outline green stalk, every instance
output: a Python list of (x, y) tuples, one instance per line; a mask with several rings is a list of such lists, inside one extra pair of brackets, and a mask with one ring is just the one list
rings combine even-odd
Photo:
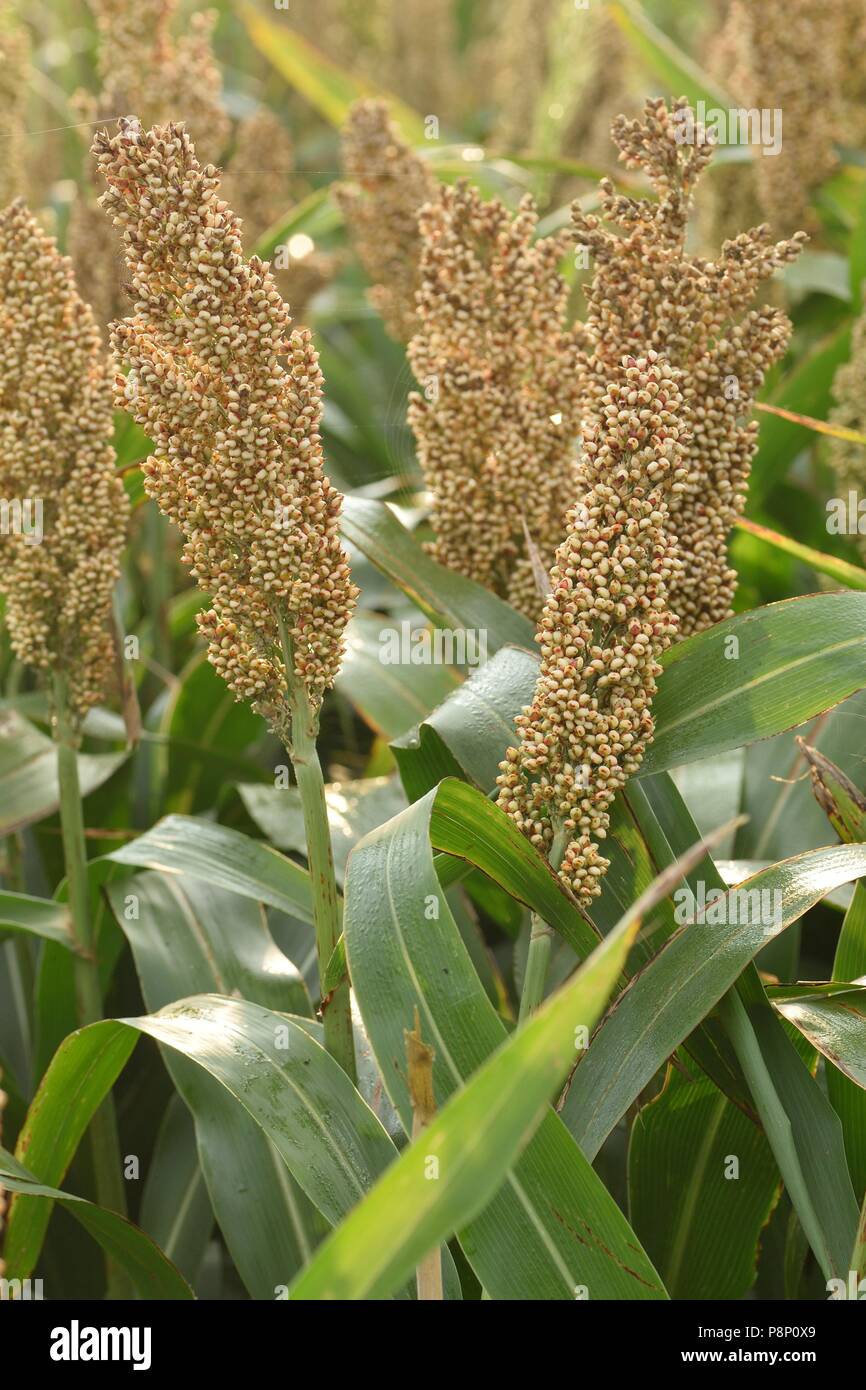
[[(533, 913), (531, 919), (531, 932), (523, 986), (521, 994), (517, 1026), (522, 1026), (543, 1003), (554, 932), (537, 914)], [(549, 863), (555, 873), (560, 867), (566, 846), (566, 833), (560, 830), (554, 838)]]
[[(302, 807), (312, 892), (317, 953), (320, 980), (324, 980), (326, 969), (342, 933), (342, 917), (336, 882), (323, 774), (317, 750), (318, 718), (311, 706), (305, 688), (294, 677), (294, 661), (292, 645), (284, 620), (279, 621), (291, 712), (291, 745), (287, 749), (294, 770)], [(325, 1047), (354, 1083), (357, 1078), (348, 980), (344, 980), (322, 1003)]]
[(864, 1196), (854, 1250), (852, 1256), (851, 1266), (855, 1271), (859, 1280), (866, 1279), (866, 1196)]
[[(70, 718), (66, 677), (55, 674), (53, 683), (55, 704), (54, 736), (56, 741), (61, 825), (71, 921), (76, 948), (73, 958), (74, 982), (79, 1026), (100, 1021), (104, 1016), (90, 905), (84, 825), (77, 762), (78, 739)], [(113, 1102), (110, 1095), (95, 1113), (89, 1128), (98, 1201), (104, 1207), (125, 1214), (126, 1205), (119, 1140)], [(133, 1290), (124, 1271), (108, 1259), (108, 1296), (115, 1298), (131, 1297)]]

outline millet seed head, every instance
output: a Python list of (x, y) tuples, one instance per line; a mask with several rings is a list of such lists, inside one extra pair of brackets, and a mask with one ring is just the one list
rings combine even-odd
[(556, 553), (537, 634), (541, 663), (533, 701), (515, 720), (520, 742), (508, 751), (498, 777), (499, 804), (547, 858), (556, 844), (562, 851), (558, 874), (585, 907), (599, 891), (608, 863), (599, 849), (608, 831), (613, 797), (638, 769), (653, 732), (652, 704), (661, 655), (678, 631), (667, 598), (681, 571), (681, 562), (668, 522), (668, 503), (688, 474), (681, 373), (652, 351), (644, 358), (626, 357), (612, 375), (595, 420), (585, 426), (584, 451), (587, 491), (568, 516), (566, 534)]
[[(648, 175), (658, 200), (618, 197), (609, 181), (602, 182), (601, 218), (573, 205), (574, 240), (589, 250), (594, 274), (586, 290), (589, 309), (585, 327), (588, 346), (578, 355), (586, 417), (597, 419), (615, 366), (624, 353), (658, 352), (683, 373), (683, 391), (691, 440), (687, 476), (669, 504), (670, 525), (680, 544), (684, 565), (669, 594), (684, 637), (730, 615), (736, 577), (727, 560), (727, 538), (744, 506), (749, 471), (757, 445), (757, 425), (750, 420), (753, 402), (769, 368), (783, 355), (791, 327), (784, 313), (770, 308), (748, 309), (762, 283), (801, 252), (806, 234), (774, 244), (765, 225), (726, 241), (717, 260), (711, 261), (686, 253), (685, 241), (695, 184), (712, 156), (714, 147), (682, 98), (669, 109), (663, 101), (648, 101), (642, 120), (617, 119), (612, 130), (623, 164)], [(619, 235), (603, 224), (620, 223)]]
[(409, 347), (409, 362), (423, 391), (410, 397), (409, 420), (417, 440), (419, 461), (433, 498), (434, 554), (443, 564), (490, 588), (535, 619), (543, 600), (534, 574), (539, 565), (546, 574), (564, 532), (565, 515), (575, 494), (580, 393), (574, 367), (579, 332), (567, 326), (568, 287), (557, 269), (568, 247), (564, 235), (534, 240), (538, 218), (531, 199), (526, 197), (515, 216), (499, 201), (484, 202), (473, 187), (464, 182), (444, 189), (421, 213), (421, 280), (417, 303), (418, 330)]
[(353, 105), (342, 137), (343, 161), (348, 183), (336, 186), (335, 194), (359, 258), (372, 284), (369, 296), (393, 338), (406, 343), (416, 330), (415, 296), (417, 291), (421, 243), (417, 220), (421, 207), (435, 197), (437, 182), (427, 163), (408, 146), (390, 120), (385, 102), (364, 99)]
[[(320, 434), (322, 381), (317, 355), (307, 330), (291, 330), (288, 310), (276, 289), (269, 267), (256, 258), (244, 259), (238, 219), (220, 197), (218, 170), (200, 165), (183, 126), (171, 124), (145, 132), (135, 120), (122, 120), (115, 136), (102, 131), (93, 143), (98, 165), (108, 187), (101, 204), (121, 230), (136, 303), (133, 314), (113, 326), (112, 345), (129, 374), (117, 380), (117, 398), (154, 440), (154, 453), (144, 466), (146, 491), (185, 534), (184, 558), (213, 606), (197, 620), (209, 643), (209, 658), (238, 699), (248, 699), (284, 740), (291, 737), (287, 684), (300, 681), (314, 710), (335, 678), (341, 662), (344, 630), (357, 597), (337, 529), (342, 498), (326, 478)], [(292, 669), (286, 670), (284, 655), (290, 648)]]
[(124, 545), (128, 504), (112, 449), (113, 405), (109, 365), (93, 315), (76, 290), (71, 264), (19, 199), (0, 214), (0, 493), (7, 503), (42, 505), (42, 539), (36, 544), (26, 532), (14, 531), (0, 539), (3, 555), (0, 584), (6, 596), (6, 618), (14, 651), (21, 661), (47, 674), (59, 673), (68, 679), (70, 712), (75, 723), (104, 696), (113, 677), (114, 647), (110, 631), (112, 596)]

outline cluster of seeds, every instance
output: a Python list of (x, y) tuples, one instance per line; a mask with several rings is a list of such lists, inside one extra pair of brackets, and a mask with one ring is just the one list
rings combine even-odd
[(372, 284), (369, 297), (393, 337), (406, 343), (418, 329), (415, 306), (421, 248), (418, 215), (422, 206), (436, 197), (437, 183), (429, 167), (402, 139), (389, 118), (384, 102), (364, 99), (354, 105), (343, 135), (343, 162), (350, 183), (337, 186), (335, 192), (359, 258)]
[(201, 154), (216, 159), (227, 143), (230, 122), (222, 102), (222, 78), (210, 44), (217, 11), (199, 10), (189, 16), (186, 31), (175, 38), (173, 32), (180, 0), (137, 0), (132, 6), (125, 0), (88, 0), (96, 21), (98, 37), (98, 70), (102, 88), (95, 99), (84, 93), (77, 98), (89, 120), (110, 122), (133, 110), (150, 124), (170, 119), (181, 106)]
[(763, 213), (774, 229), (787, 234), (813, 220), (809, 205), (812, 192), (833, 172), (838, 162), (835, 144), (842, 134), (844, 104), (840, 75), (859, 65), (851, 62), (851, 50), (844, 46), (858, 31), (852, 23), (852, 8), (859, 9), (862, 36), (862, 0), (840, 0), (824, 11), (809, 0), (731, 0), (722, 40), (730, 70), (728, 86), (744, 108), (782, 113), (781, 150), (767, 158), (757, 148), (754, 166), (756, 187)]
[(341, 498), (325, 477), (320, 433), (322, 378), (309, 332), (290, 329), (290, 318), (266, 263), (243, 257), (239, 220), (219, 196), (219, 177), (213, 166), (201, 167), (184, 128), (173, 124), (144, 133), (136, 120), (121, 120), (117, 134), (100, 133), (93, 144), (98, 166), (109, 187), (101, 204), (121, 230), (136, 303), (134, 313), (113, 328), (112, 346), (130, 374), (118, 380), (118, 398), (152, 438), (156, 449), (144, 468), (148, 493), (185, 534), (184, 558), (213, 606), (197, 620), (209, 643), (209, 657), (238, 699), (248, 699), (283, 739), (291, 739), (287, 685), (299, 681), (315, 709), (340, 668), (344, 630), (357, 596), (337, 531)]
[(423, 392), (412, 395), (408, 417), (417, 439), (419, 461), (433, 498), (434, 554), (443, 564), (495, 591), (534, 618), (542, 603), (535, 572), (546, 574), (564, 530), (565, 513), (574, 496), (580, 395), (574, 365), (578, 338), (567, 325), (568, 288), (557, 269), (568, 247), (564, 236), (533, 240), (538, 220), (530, 198), (525, 199), (515, 217), (498, 201), (484, 202), (473, 187), (460, 182), (423, 209), (420, 219), (422, 247), (417, 333), (409, 347), (409, 360)]
[(687, 484), (688, 472), (683, 400), (677, 372), (653, 352), (644, 359), (626, 358), (612, 379), (595, 422), (586, 426), (584, 440), (586, 495), (568, 515), (566, 536), (557, 551), (537, 635), (542, 662), (532, 704), (516, 719), (520, 742), (506, 754), (498, 780), (500, 805), (541, 852), (553, 860), (563, 881), (585, 906), (597, 894), (608, 862), (598, 850), (607, 833), (611, 803), (628, 778), (636, 773), (654, 729), (651, 708), (660, 656), (676, 634), (676, 621), (669, 608), (669, 592), (679, 573), (680, 562), (668, 522), (668, 504)]
[(621, 235), (609, 230), (600, 218), (573, 205), (574, 239), (590, 252), (594, 274), (586, 293), (590, 311), (585, 326), (588, 344), (579, 359), (587, 417), (596, 415), (621, 355), (653, 349), (681, 371), (691, 441), (688, 484), (670, 503), (670, 522), (685, 561), (669, 597), (686, 636), (728, 616), (737, 579), (727, 560), (727, 538), (745, 503), (745, 490), (757, 440), (757, 425), (749, 419), (755, 395), (767, 371), (786, 349), (790, 326), (785, 314), (772, 308), (747, 309), (764, 281), (799, 254), (806, 234), (774, 244), (765, 225), (728, 240), (714, 262), (686, 253), (685, 242), (695, 183), (712, 155), (713, 146), (682, 98), (669, 110), (662, 101), (648, 101), (642, 121), (618, 117), (612, 132), (625, 165), (647, 173), (658, 199), (619, 197), (608, 180), (602, 183), (601, 217), (621, 225)]
[(0, 9), (0, 157), (0, 207), (4, 207), (16, 197), (24, 196), (27, 184), (27, 102), (30, 77), (30, 46), (26, 31), (3, 5)]
[[(201, 149), (207, 148), (208, 157), (217, 158), (228, 139), (229, 123), (222, 104), (222, 78), (211, 48), (211, 34), (216, 18), (215, 11), (201, 11), (191, 15), (187, 32), (175, 39), (172, 33), (179, 0), (89, 0), (97, 25), (100, 90), (96, 96), (80, 91), (75, 102), (83, 121), (111, 123), (128, 112), (137, 111), (148, 125), (172, 119), (181, 109)], [(87, 186), (79, 194), (71, 209), (68, 244), (81, 292), (103, 329), (129, 306), (123, 292), (123, 263), (115, 233), (97, 206), (99, 187), (91, 169)]]
[[(0, 493), (7, 504), (21, 505), (24, 526), (3, 537), (2, 588), (6, 596), (6, 618), (15, 655), (25, 664), (68, 677), (70, 711), (77, 721), (103, 697), (113, 675), (114, 645), (109, 624), (114, 584), (119, 574), (128, 505), (122, 482), (114, 467), (112, 391), (109, 370), (96, 321), (77, 293), (71, 266), (19, 199), (0, 215)], [(36, 507), (43, 508), (40, 529)]]

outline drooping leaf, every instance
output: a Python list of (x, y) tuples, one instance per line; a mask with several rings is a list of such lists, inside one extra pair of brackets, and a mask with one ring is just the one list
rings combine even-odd
[[(207, 993), (234, 995), (264, 1006), (305, 1015), (312, 1011), (300, 970), (281, 954), (268, 930), (261, 905), (182, 874), (146, 872), (112, 886), (107, 892), (112, 908), (129, 941), (147, 1008), (154, 1013), (180, 996)], [(194, 1121), (200, 1167), (212, 1208), (238, 1270), (252, 1298), (273, 1298), (276, 1286), (286, 1284), (311, 1252), (325, 1227), (255, 1120), (237, 1105), (216, 1078), (175, 1052), (166, 1049), (162, 1057)], [(127, 908), (133, 894), (134, 913)]]
[(454, 774), (467, 778), (486, 791), (494, 786), (501, 759), (514, 737), (513, 717), (530, 701), (538, 671), (537, 659), (530, 651), (507, 646), (471, 676), (417, 727), (393, 742), (392, 747), (407, 793), (416, 800), (444, 777)]
[(0, 940), (7, 933), (25, 933), (51, 940), (69, 949), (74, 945), (69, 910), (66, 904), (16, 893), (0, 892)]
[(395, 631), (393, 623), (379, 616), (361, 613), (353, 616), (346, 633), (346, 648), (341, 671), (336, 681), (337, 688), (355, 707), (374, 731), (388, 738), (401, 734), (422, 719), (460, 685), (460, 678), (451, 666), (432, 661), (417, 665), (388, 660), (388, 649), (383, 643), (383, 634)]
[[(639, 921), (633, 921), (610, 935), (556, 997), (476, 1071), (346, 1221), (331, 1235), (290, 1291), (294, 1299), (375, 1299), (393, 1292), (436, 1244), (476, 1218), (509, 1174), (511, 1168), (542, 1120), (573, 1055), (576, 1028), (593, 1025), (621, 970)], [(431, 1161), (436, 1163), (435, 1181), (430, 1181)]]
[[(765, 1131), (797, 1215), (825, 1278), (845, 1268), (857, 1214), (839, 1119), (770, 1004), (755, 967), (750, 963), (717, 1005), (721, 1053), (732, 1050), (739, 1074), (745, 1079), (750, 1099)], [(669, 777), (656, 777), (637, 784), (644, 797), (646, 813), (655, 819), (654, 857), (658, 866), (680, 855), (694, 839), (695, 828)], [(692, 892), (724, 887), (710, 856), (686, 877)], [(809, 883), (794, 883), (808, 856), (799, 856), (774, 868), (792, 879), (783, 887), (782, 909), (788, 889), (808, 900)], [(865, 847), (851, 845), (829, 852), (830, 862), (839, 849), (861, 853)], [(736, 1089), (728, 1092), (736, 1100)], [(820, 885), (813, 885), (820, 897)]]
[[(62, 1182), (82, 1136), (97, 1108), (101, 1104), (135, 1047), (136, 1034), (111, 1024), (98, 1024), (70, 1035), (55, 1055), (36, 1092), (17, 1140), (15, 1157), (36, 1175), (36, 1180), (49, 1187), (57, 1187)], [(26, 1196), (16, 1195), (7, 1214), (4, 1250), (7, 1277), (29, 1278), (39, 1256), (51, 1212), (50, 1201), (30, 1201)]]
[(534, 642), (534, 628), (531, 622), (483, 587), (444, 567), (427, 555), (418, 541), (402, 524), (388, 505), (365, 498), (346, 497), (341, 516), (341, 531), (378, 569), (407, 594), (428, 617), (447, 629), (470, 631), (484, 636), (489, 654), (509, 643), (528, 646)]
[(766, 943), (820, 900), (830, 888), (866, 873), (866, 845), (816, 850), (761, 872), (736, 889), (729, 890), (709, 921), (697, 921), (683, 898), (684, 924), (615, 1002), (575, 1070), (562, 1109), (563, 1118), (588, 1157), (594, 1157), (606, 1136), (662, 1065), (716, 1005)]
[[(433, 792), (360, 843), (350, 856), (346, 888), (345, 934), (350, 971), (358, 1002), (388, 1091), (407, 1131), (411, 1124), (411, 1107), (404, 1073), (403, 1028), (413, 1026), (414, 1010), (419, 1009), (423, 1037), (435, 1049), (434, 1089), (441, 1107), (503, 1043), (506, 1035), (471, 964), (436, 877), (430, 842), (430, 823), (438, 793)], [(664, 1291), (617, 1207), (554, 1113), (549, 1112), (493, 1202), (460, 1233), (461, 1245), (484, 1287), (493, 1298), (574, 1299), (576, 1286), (587, 1285), (593, 1297), (664, 1297)]]
[[(288, 1169), (328, 1221), (338, 1223), (373, 1184), (396, 1154), (391, 1140), (344, 1073), (299, 1020), (240, 1000), (210, 995), (181, 1000), (155, 1014), (139, 1018), (95, 1023), (67, 1038), (54, 1057), (30, 1111), (19, 1144), (31, 1163), (38, 1148), (40, 1171), (64, 1171), (91, 1116), (122, 1069), (142, 1031), (203, 1069), (254, 1119)], [(8, 1277), (28, 1277), (39, 1253), (51, 1205), (16, 1196), (9, 1218), (5, 1251)], [(459, 1297), (454, 1268), (446, 1257), (444, 1265), (448, 1296)]]
[[(858, 593), (829, 593), (785, 601), (735, 616), (673, 646), (665, 653), (653, 708), (655, 734), (642, 763), (640, 777), (732, 750), (799, 725), (866, 686), (866, 598)], [(531, 652), (512, 649), (500, 652), (409, 735), (396, 741), (395, 752), (408, 793), (415, 797), (428, 788), (433, 778), (457, 773), (489, 791), (494, 784), (499, 763), (514, 737), (513, 718), (531, 699), (539, 666)]]
[[(42, 1182), (12, 1155), (0, 1146), (0, 1181), (5, 1189), (26, 1198), (27, 1202), (48, 1212), (56, 1201), (69, 1212), (105, 1251), (107, 1255), (128, 1273), (141, 1299), (186, 1301), (193, 1297), (192, 1291), (180, 1272), (149, 1235), (119, 1214)], [(13, 1280), (22, 1276), (9, 1274), (7, 1269), (5, 1277)]]
[(831, 707), (866, 685), (866, 597), (856, 593), (830, 593), (786, 601), (738, 615), (669, 649), (653, 708), (657, 734), (644, 759), (641, 776), (744, 745), (793, 727)]
[(768, 994), (778, 1013), (789, 1021), (820, 1052), (837, 1068), (862, 1089), (866, 1089), (866, 987), (847, 986), (842, 981), (823, 984), (769, 988)]
[[(580, 958), (588, 957), (598, 944), (599, 936), (546, 862), (507, 816), (476, 789), (456, 779), (445, 779), (438, 788), (430, 810), (429, 833), (431, 846), (447, 854), (479, 868), (516, 899), (534, 910), (551, 926), (555, 928)], [(443, 865), (436, 861), (441, 883), (452, 881), (453, 870), (447, 861)]]
[(153, 828), (107, 856), (117, 864), (162, 870), (166, 874), (181, 873), (273, 907), (308, 922), (312, 922), (312, 898), (307, 871), (275, 850), (227, 827), (192, 817), (173, 815), (160, 820)]

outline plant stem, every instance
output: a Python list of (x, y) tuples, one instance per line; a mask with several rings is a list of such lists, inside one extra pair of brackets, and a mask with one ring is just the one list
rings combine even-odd
[[(413, 1144), (418, 1140), (435, 1117), (436, 1111), (433, 1083), (434, 1050), (422, 1041), (419, 1011), (416, 1006), (414, 1013), (414, 1030), (404, 1030), (407, 1061), (407, 1078), (413, 1117), (411, 1137)], [(416, 1270), (417, 1297), (419, 1301), (442, 1301), (444, 1297), (441, 1251), (437, 1244), (419, 1263)]]
[[(72, 930), (76, 947), (73, 959), (74, 981), (79, 1025), (83, 1026), (103, 1019), (103, 1004), (91, 917), (84, 828), (77, 760), (78, 740), (70, 719), (66, 678), (54, 674), (55, 713), (54, 736), (56, 741), (61, 825)], [(104, 1207), (125, 1214), (126, 1208), (119, 1140), (113, 1102), (110, 1095), (94, 1114), (89, 1128), (98, 1201)], [(108, 1260), (108, 1296), (118, 1298), (132, 1296), (132, 1287), (124, 1271)]]
[[(341, 909), (337, 891), (323, 775), (316, 745), (318, 719), (300, 682), (295, 679), (292, 645), (284, 623), (280, 621), (281, 640), (285, 662), (292, 719), (291, 746), (287, 749), (295, 773), (304, 819), (308, 864), (311, 882), (319, 975), (322, 981), (342, 931)], [(349, 984), (345, 979), (322, 1003), (325, 1047), (354, 1083), (357, 1079)]]
[(524, 1024), (538, 1008), (543, 1000), (552, 944), (553, 931), (536, 913), (532, 913), (530, 941), (520, 1002), (518, 1018), (518, 1025)]
[(855, 1271), (859, 1280), (866, 1279), (866, 1196), (864, 1196), (855, 1244), (851, 1262), (851, 1266)]
[[(554, 931), (534, 912), (531, 918), (531, 933), (518, 1017), (518, 1026), (524, 1024), (543, 1002)], [(550, 866), (556, 872), (561, 864), (566, 845), (565, 832), (559, 831), (554, 839), (550, 856)]]

